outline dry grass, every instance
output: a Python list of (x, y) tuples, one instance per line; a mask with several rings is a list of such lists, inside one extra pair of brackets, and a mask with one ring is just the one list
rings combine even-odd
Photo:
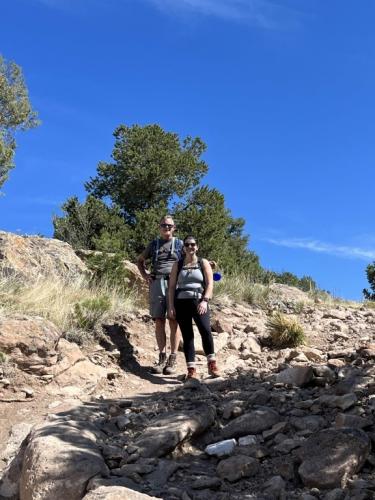
[(271, 341), (273, 346), (279, 348), (295, 347), (305, 343), (305, 334), (303, 328), (298, 321), (294, 318), (289, 317), (279, 312), (275, 312), (267, 321), (267, 326), (270, 332)]
[(270, 292), (269, 286), (264, 285), (254, 282), (251, 277), (244, 275), (231, 275), (225, 277), (220, 281), (214, 283), (214, 297), (222, 299), (228, 297), (229, 299), (262, 307), (266, 307)]
[[(94, 317), (97, 323), (104, 321), (108, 318), (133, 310), (138, 304), (138, 297), (134, 290), (121, 291), (103, 284), (94, 286), (85, 279), (67, 282), (48, 279), (40, 279), (33, 283), (23, 283), (16, 279), (0, 275), (0, 314), (7, 315), (16, 313), (42, 317), (51, 321), (64, 332), (71, 335), (82, 329), (82, 314), (87, 314), (90, 318)], [(82, 312), (79, 318), (77, 314), (78, 309)], [(102, 303), (105, 303), (107, 307), (103, 308)], [(92, 329), (96, 326), (91, 323)]]

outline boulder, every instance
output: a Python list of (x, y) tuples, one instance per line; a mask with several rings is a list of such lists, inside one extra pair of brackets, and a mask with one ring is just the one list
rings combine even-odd
[(0, 231), (0, 268), (5, 275), (14, 277), (29, 281), (34, 281), (41, 277), (51, 279), (65, 279), (74, 280), (88, 273), (87, 267), (75, 253), (70, 245), (59, 240), (34, 236), (22, 236), (6, 232)]
[(83, 498), (83, 500), (160, 500), (159, 497), (150, 496), (146, 494), (135, 491), (123, 486), (100, 486), (100, 487), (87, 493)]
[(173, 412), (155, 420), (146, 428), (139, 438), (135, 440), (134, 444), (138, 449), (139, 454), (144, 457), (162, 457), (174, 450), (178, 444), (186, 439), (200, 434), (210, 427), (214, 422), (216, 413), (213, 407), (202, 405), (199, 409), (185, 412)]
[(56, 345), (61, 335), (61, 333), (54, 324), (47, 320), (40, 318), (33, 318), (25, 316), (19, 316), (12, 318), (6, 318), (0, 319), (0, 350), (8, 355), (11, 361), (15, 363), (21, 370), (40, 375), (46, 374), (51, 371), (51, 367), (57, 363), (57, 356)]
[(234, 419), (223, 428), (221, 432), (222, 437), (226, 439), (229, 438), (236, 438), (252, 434), (258, 434), (270, 428), (280, 421), (280, 416), (276, 411), (266, 407), (261, 407)]
[(48, 500), (53, 498), (58, 499), (81, 500), (86, 490), (86, 486), (90, 478), (98, 474), (107, 474), (108, 471), (102, 456), (96, 444), (95, 426), (87, 421), (78, 422), (70, 421), (58, 421), (51, 424), (44, 424), (35, 428), (30, 435), (24, 456), (20, 480), (20, 500)]
[(300, 452), (297, 452), (302, 460), (302, 462), (298, 470), (301, 479), (305, 486), (312, 488), (327, 489), (346, 486), (347, 478), (360, 470), (370, 453), (371, 447), (370, 439), (366, 433), (360, 429), (350, 428), (342, 428), (338, 429), (327, 429), (320, 431), (307, 439)]

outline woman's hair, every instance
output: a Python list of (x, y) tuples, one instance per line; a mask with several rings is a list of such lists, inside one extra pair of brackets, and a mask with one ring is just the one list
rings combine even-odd
[(194, 240), (194, 241), (198, 247), (198, 242), (196, 238), (194, 236), (190, 235), (189, 235), (185, 237), (183, 241), (183, 242), (185, 246), (185, 243), (189, 240)]

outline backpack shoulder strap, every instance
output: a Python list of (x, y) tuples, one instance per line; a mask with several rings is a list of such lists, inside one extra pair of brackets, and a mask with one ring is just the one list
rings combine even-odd
[(159, 243), (159, 238), (157, 238), (152, 241), (152, 267), (154, 268), (158, 257), (159, 249), (160, 241)]
[(178, 276), (182, 269), (184, 264), (184, 260), (185, 259), (181, 258), (178, 260), (177, 277), (178, 279)]
[(199, 266), (202, 273), (203, 279), (203, 287), (205, 290), (206, 286), (206, 282), (205, 275), (202, 262), (204, 260), (200, 257), (198, 257), (198, 266)]

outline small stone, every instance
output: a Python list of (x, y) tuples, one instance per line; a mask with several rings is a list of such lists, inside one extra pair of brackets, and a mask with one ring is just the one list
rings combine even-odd
[(276, 500), (281, 498), (282, 493), (285, 488), (285, 482), (281, 476), (274, 476), (265, 483), (263, 487), (266, 494)]
[(26, 387), (22, 388), (21, 391), (25, 393), (27, 399), (28, 398), (32, 398), (34, 396), (34, 392), (33, 389)]
[(116, 424), (120, 431), (122, 431), (126, 429), (126, 428), (131, 422), (130, 418), (126, 416), (119, 416), (116, 420)]
[(204, 476), (197, 478), (191, 485), (192, 489), (207, 489), (205, 488), (214, 489), (218, 489), (221, 485), (221, 480), (217, 477), (213, 477)]
[(220, 461), (217, 467), (217, 473), (222, 479), (226, 479), (231, 482), (236, 481), (244, 477), (249, 477), (254, 476), (258, 473), (260, 466), (258, 461), (254, 458), (243, 455), (237, 455)]
[(256, 444), (257, 443), (257, 439), (255, 435), (246, 435), (248, 436), (240, 437), (238, 441), (239, 446), (243, 446)]

